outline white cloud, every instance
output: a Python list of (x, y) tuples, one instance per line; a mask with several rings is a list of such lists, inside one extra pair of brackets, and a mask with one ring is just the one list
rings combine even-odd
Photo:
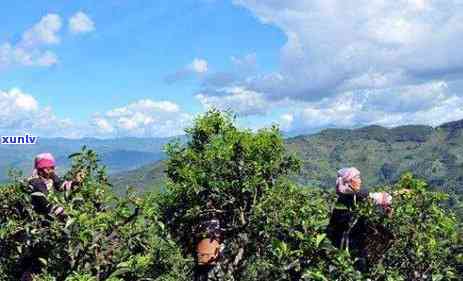
[(239, 57), (231, 56), (231, 59), (232, 63), (233, 63), (240, 66), (243, 65), (255, 65), (256, 63), (256, 54), (254, 53), (249, 53), (251, 54), (247, 54), (241, 57)]
[[(19, 41), (15, 44), (8, 42), (0, 43), (0, 70), (13, 66), (32, 66), (47, 67), (55, 65), (59, 63), (58, 57), (53, 51), (49, 49), (52, 45), (58, 45), (61, 41), (59, 34), (62, 28), (62, 20), (60, 16), (56, 14), (47, 14), (31, 27), (24, 31)], [(93, 21), (87, 15), (82, 12), (78, 12), (69, 19), (69, 28), (72, 33), (83, 33), (92, 31), (95, 29)]]
[(13, 105), (13, 109), (16, 110), (24, 111), (28, 112), (33, 111), (37, 111), (38, 109), (38, 104), (36, 100), (31, 96), (23, 93), (18, 89), (13, 89), (9, 92), (7, 92), (3, 93), (3, 98), (10, 101)]
[(93, 120), (93, 124), (96, 128), (98, 134), (110, 134), (114, 132), (114, 127), (105, 119), (99, 117), (95, 117)]
[(75, 133), (72, 122), (68, 119), (61, 119), (56, 116), (50, 107), (41, 107), (36, 99), (32, 96), (23, 92), (19, 89), (14, 88), (8, 91), (0, 91), (0, 106), (2, 109), (0, 112), (0, 133), (9, 135), (18, 134), (22, 134), (26, 132), (37, 135), (56, 136), (71, 136)]
[(376, 124), (386, 126), (396, 126), (406, 124), (423, 124), (435, 126), (447, 122), (463, 118), (463, 98), (449, 91), (447, 84), (443, 81), (434, 81), (423, 84), (393, 88), (386, 90), (366, 90), (358, 92), (345, 92), (332, 97), (326, 98), (319, 102), (294, 105), (293, 111), (280, 117), (287, 131), (295, 131), (304, 132), (317, 130), (328, 127), (352, 127), (371, 124)]
[(57, 57), (56, 54), (50, 51), (45, 51), (37, 58), (36, 63), (39, 66), (51, 66), (56, 64), (59, 62)]
[(37, 23), (31, 28), (25, 31), (22, 36), (22, 39), (19, 45), (30, 48), (42, 45), (55, 44), (60, 43), (60, 39), (57, 33), (59, 32), (62, 26), (61, 17), (56, 14), (49, 14), (45, 16)]
[(62, 25), (60, 16), (55, 14), (49, 14), (41, 18), (39, 22), (35, 24), (30, 28), (23, 32), (21, 39), (17, 44), (12, 44), (9, 42), (0, 43), (0, 70), (7, 68), (7, 67), (19, 65), (24, 66), (37, 66), (46, 67), (54, 65), (59, 62), (57, 55), (50, 50), (44, 50), (45, 46), (60, 44), (60, 38), (58, 34), (61, 29)]
[[(312, 131), (327, 127), (350, 127), (376, 123), (387, 126), (416, 123), (434, 125), (453, 120), (463, 118), (461, 106), (463, 98), (450, 91), (448, 85), (457, 79), (463, 80), (463, 58), (460, 54), (463, 46), (463, 7), (459, 1), (401, 0), (396, 1), (362, 0), (355, 2), (336, 0), (299, 0), (275, 1), (234, 0), (234, 4), (242, 6), (253, 12), (261, 22), (279, 27), (285, 34), (287, 41), (280, 51), (280, 64), (278, 69), (265, 73), (257, 73), (255, 53), (240, 57), (230, 57), (236, 70), (210, 74), (204, 77), (201, 89), (196, 97), (205, 108), (212, 106), (221, 109), (231, 109), (245, 116), (254, 115), (266, 115), (273, 110), (280, 112), (286, 107), (287, 113), (280, 116), (281, 128), (289, 130)], [(246, 71), (245, 66), (250, 66), (251, 71)]]
[(294, 118), (294, 114), (292, 113), (286, 113), (282, 115), (281, 114), (279, 122), (280, 126), (280, 129), (284, 131), (290, 131), (293, 126)]
[(330, 95), (334, 96), (342, 92), (364, 89), (377, 89), (411, 85), (431, 79), (444, 79), (447, 74), (460, 78), (463, 73), (463, 57), (461, 51), (463, 44), (463, 9), (461, 1), (429, 0), (401, 0), (395, 1), (373, 0), (348, 1), (336, 0), (298, 0), (276, 1), (234, 0), (234, 4), (250, 9), (263, 23), (278, 26), (285, 34), (288, 40), (281, 50), (280, 68), (273, 73), (257, 75), (250, 80), (249, 86), (254, 90), (265, 93), (270, 98), (275, 99), (290, 98), (314, 102)]
[(39, 136), (79, 138), (84, 137), (122, 137), (126, 136), (145, 137), (166, 137), (184, 134), (184, 129), (191, 124), (193, 116), (182, 110), (176, 103), (169, 101), (157, 101), (149, 99), (142, 99), (122, 107), (115, 108), (102, 114), (95, 114), (87, 123), (77, 123), (67, 118), (58, 118), (50, 106), (42, 106), (32, 95), (25, 93), (19, 89), (15, 88), (7, 91), (0, 91), (0, 126), (0, 135), (14, 135), (28, 133)]
[(366, 100), (370, 108), (378, 108), (378, 109), (390, 112), (400, 112), (404, 113), (409, 112), (416, 112), (430, 109), (449, 99), (450, 95), (448, 88), (447, 83), (443, 81), (435, 81), (423, 84), (400, 87), (399, 88), (385, 89), (378, 90), (368, 94)]
[(10, 66), (20, 65), (25, 66), (39, 66), (46, 67), (54, 65), (59, 62), (58, 58), (54, 52), (48, 50), (44, 51), (37, 49), (30, 49), (14, 46), (8, 43), (3, 43), (5, 44), (0, 45), (0, 70), (6, 68)]
[(0, 126), (0, 135), (14, 135), (28, 133), (39, 136), (79, 138), (84, 137), (122, 137), (126, 136), (145, 137), (165, 137), (183, 134), (185, 128), (191, 124), (193, 116), (186, 112), (182, 111), (176, 103), (169, 101), (156, 101), (149, 99), (142, 99), (122, 107), (115, 108), (102, 114), (95, 114), (87, 123), (76, 123), (67, 118), (58, 118), (50, 106), (43, 106), (31, 95), (15, 88), (7, 91), (0, 91)]
[(21, 90), (15, 88), (8, 91), (0, 91), (0, 107), (3, 109), (0, 112), (1, 123), (3, 127), (7, 127), (11, 122), (10, 121), (22, 118), (24, 116), (18, 117), (15, 115), (25, 115), (36, 112), (38, 109), (38, 103), (35, 98), (22, 92)]
[(424, 10), (428, 8), (430, 3), (429, 4), (430, 0), (410, 0), (411, 4), (415, 6), (412, 6), (413, 9), (414, 7), (417, 11), (421, 11)]
[(178, 105), (170, 101), (157, 101), (149, 99), (143, 99), (122, 107), (116, 108), (108, 111), (102, 115), (98, 114), (93, 118), (92, 124), (98, 134), (102, 136), (126, 136), (149, 137), (163, 137), (183, 134), (183, 129), (190, 124), (192, 117), (189, 113), (182, 111)]
[(193, 72), (200, 74), (205, 73), (208, 71), (208, 63), (207, 61), (203, 59), (195, 58), (192, 62), (187, 68), (188, 69), (189, 69)]
[(240, 57), (231, 56), (231, 60), (232, 62), (236, 67), (238, 72), (252, 72), (256, 70), (257, 64), (257, 57), (255, 53), (251, 53)]
[(214, 93), (204, 92), (200, 92), (195, 96), (205, 108), (209, 108), (213, 107), (222, 110), (226, 110), (230, 109), (243, 116), (252, 115), (259, 115), (267, 113), (269, 109), (269, 105), (262, 94), (257, 92), (240, 87), (228, 87), (218, 90)]
[(182, 68), (171, 74), (167, 75), (164, 79), (166, 83), (171, 84), (177, 82), (191, 79), (196, 78), (200, 78), (204, 76), (209, 70), (209, 68), (207, 60), (199, 58), (195, 58), (193, 61)]
[(69, 28), (70, 32), (74, 34), (85, 33), (91, 32), (95, 30), (95, 25), (91, 18), (88, 15), (81, 11), (80, 11), (75, 14), (69, 19)]

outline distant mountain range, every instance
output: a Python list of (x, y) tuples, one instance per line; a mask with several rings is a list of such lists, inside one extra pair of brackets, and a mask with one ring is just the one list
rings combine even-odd
[(34, 156), (39, 153), (46, 152), (52, 152), (57, 161), (58, 170), (62, 171), (69, 167), (70, 162), (67, 156), (80, 150), (83, 145), (95, 150), (99, 154), (103, 164), (106, 165), (110, 174), (123, 171), (132, 170), (164, 158), (163, 146), (175, 138), (126, 138), (104, 139), (89, 138), (77, 139), (53, 138), (39, 138), (37, 144), (31, 145), (0, 145), (0, 181), (6, 181), (8, 172), (11, 168), (21, 169), (26, 175), (31, 172), (33, 163)]
[[(417, 125), (402, 126), (394, 128), (386, 128), (379, 126), (370, 126), (352, 130), (346, 129), (327, 129), (316, 134), (293, 137), (285, 140), (288, 150), (296, 154), (303, 162), (303, 168), (300, 174), (294, 179), (305, 186), (315, 186), (327, 188), (333, 188), (336, 178), (336, 172), (339, 168), (354, 166), (359, 168), (362, 173), (364, 185), (370, 187), (387, 184), (391, 184), (398, 180), (401, 174), (408, 171), (428, 180), (430, 184), (448, 192), (463, 194), (463, 119), (436, 127)], [(113, 178), (114, 185), (120, 190), (130, 185), (141, 191), (161, 188), (164, 177), (164, 161), (159, 161), (134, 170), (117, 174)]]
[(332, 187), (334, 183), (337, 169), (348, 166), (358, 167), (362, 172), (364, 184), (368, 186), (374, 186), (395, 183), (403, 172), (410, 171), (420, 177), (427, 179), (430, 185), (442, 188), (447, 191), (456, 190), (463, 191), (463, 120), (443, 124), (435, 128), (428, 126), (415, 125), (403, 126), (389, 129), (378, 126), (370, 126), (353, 130), (328, 129), (312, 136), (301, 136), (293, 138), (287, 140), (288, 149), (296, 153), (305, 162), (302, 172), (297, 178), (301, 184), (325, 187)]
[[(327, 129), (315, 134), (298, 136), (285, 139), (287, 149), (298, 156), (303, 162), (303, 168), (300, 174), (293, 178), (298, 182), (306, 186), (333, 188), (336, 172), (339, 168), (347, 166), (356, 166), (362, 171), (364, 184), (369, 187), (394, 183), (404, 171), (409, 171), (428, 180), (432, 186), (438, 187), (448, 192), (463, 194), (463, 119), (436, 127), (417, 125), (411, 125), (392, 128), (386, 128), (379, 126), (370, 126), (357, 129)], [(121, 195), (128, 185), (142, 191), (163, 188), (165, 155), (162, 147), (174, 138), (130, 138), (102, 139), (88, 138), (82, 139), (40, 138), (36, 145), (0, 145), (0, 181), (6, 181), (9, 168), (18, 168), (29, 174), (31, 170), (34, 156), (42, 152), (52, 152), (57, 159), (59, 170), (64, 171), (69, 165), (68, 155), (78, 151), (84, 144), (97, 151), (101, 158), (103, 164), (107, 166), (112, 182)], [(184, 136), (179, 138), (182, 143), (186, 140)]]

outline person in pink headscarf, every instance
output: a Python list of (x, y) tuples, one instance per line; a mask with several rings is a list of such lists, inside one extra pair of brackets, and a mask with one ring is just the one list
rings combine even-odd
[(343, 248), (351, 249), (358, 258), (356, 265), (359, 270), (366, 270), (367, 266), (366, 259), (363, 258), (365, 255), (364, 251), (367, 232), (367, 218), (361, 217), (354, 223), (352, 211), (355, 209), (357, 202), (370, 200), (389, 216), (392, 216), (392, 196), (386, 192), (381, 192), (371, 193), (366, 189), (362, 187), (362, 181), (360, 175), (360, 171), (354, 167), (340, 169), (337, 173), (336, 190), (338, 198), (335, 209), (333, 210), (327, 230), (327, 235), (337, 248)]
[(56, 175), (55, 170), (56, 163), (55, 159), (51, 153), (41, 153), (36, 156), (34, 160), (34, 168), (32, 177), (29, 179), (28, 183), (32, 198), (32, 205), (36, 211), (43, 214), (54, 215), (62, 218), (64, 215), (64, 209), (60, 206), (50, 204), (47, 199), (47, 194), (51, 191), (57, 191), (59, 192), (72, 190), (79, 186), (83, 179), (84, 175), (80, 172), (74, 181), (65, 181)]
[[(50, 218), (56, 217), (61, 220), (64, 220), (66, 216), (63, 207), (56, 205), (50, 203), (47, 198), (48, 193), (52, 191), (56, 191), (60, 192), (68, 190), (72, 190), (79, 186), (82, 181), (84, 176), (82, 173), (77, 176), (75, 181), (65, 181), (56, 175), (55, 170), (56, 161), (51, 153), (41, 153), (36, 156), (34, 160), (34, 168), (32, 177), (29, 178), (28, 182), (29, 190), (31, 194), (31, 203), (35, 211)], [(41, 265), (39, 258), (47, 255), (47, 249), (35, 248), (31, 251), (31, 255), (20, 261), (21, 266), (24, 270), (20, 279), (22, 281), (32, 281), (32, 275), (36, 273), (40, 272)]]

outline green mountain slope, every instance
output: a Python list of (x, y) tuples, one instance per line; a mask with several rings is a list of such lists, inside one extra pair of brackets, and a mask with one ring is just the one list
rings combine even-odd
[(140, 168), (128, 171), (117, 173), (110, 177), (111, 182), (116, 190), (117, 194), (124, 195), (126, 190), (128, 186), (134, 188), (139, 192), (152, 191), (157, 191), (162, 190), (165, 178), (164, 171), (166, 167), (164, 161), (159, 161), (153, 164), (146, 165)]
[[(339, 168), (347, 166), (357, 166), (362, 172), (365, 186), (373, 186), (394, 183), (403, 172), (410, 171), (419, 176), (428, 180), (431, 185), (439, 187), (448, 192), (455, 192), (463, 194), (463, 120), (443, 124), (435, 128), (429, 126), (415, 125), (403, 126), (389, 129), (379, 126), (370, 126), (354, 130), (342, 129), (327, 129), (317, 134), (302, 136), (286, 139), (288, 150), (297, 154), (304, 164), (301, 172), (296, 179), (299, 183), (310, 186), (333, 187), (336, 178), (336, 172)], [(164, 177), (162, 161), (136, 170), (117, 175), (114, 184), (121, 190), (130, 184), (140, 190), (146, 189), (154, 184), (159, 186)]]
[(425, 178), (434, 186), (440, 186), (445, 189), (463, 189), (463, 140), (460, 127), (463, 120), (434, 128), (425, 126), (407, 126), (388, 129), (377, 126), (372, 126), (354, 130), (327, 130), (315, 135), (292, 138), (287, 141), (289, 149), (299, 155), (304, 161), (304, 168), (297, 181), (306, 184), (327, 187), (334, 185), (336, 169), (346, 166), (357, 166), (362, 172), (365, 184), (369, 186), (394, 183), (403, 172), (410, 171), (419, 176)]

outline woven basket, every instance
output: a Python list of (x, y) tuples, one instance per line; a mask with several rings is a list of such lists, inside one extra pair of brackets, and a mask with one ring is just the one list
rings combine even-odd
[(367, 230), (364, 250), (369, 264), (376, 264), (381, 261), (389, 247), (390, 247), (394, 239), (394, 235), (388, 230), (381, 225), (368, 225)]

